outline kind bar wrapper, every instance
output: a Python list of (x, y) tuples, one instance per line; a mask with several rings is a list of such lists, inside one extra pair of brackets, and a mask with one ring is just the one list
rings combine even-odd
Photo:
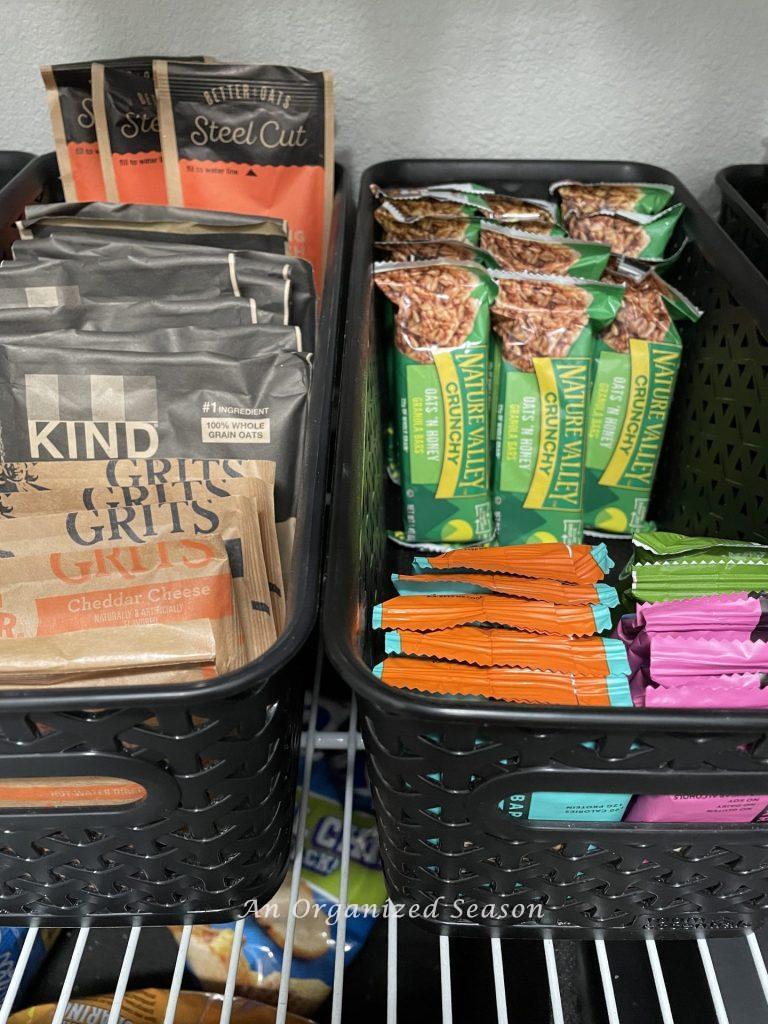
[(457, 543), (491, 539), (493, 531), (489, 490), (488, 405), (489, 304), (495, 287), (478, 265), (432, 262), (375, 265), (375, 283), (395, 305), (394, 358), (395, 389), (399, 415), (400, 460), (406, 540)]
[[(260, 537), (267, 575), (269, 591), (277, 632), (282, 630), (285, 619), (285, 604), (280, 552), (275, 524), (273, 491), (274, 467), (271, 463), (263, 463), (262, 477), (233, 477), (217, 480), (175, 480), (169, 483), (107, 486), (81, 485), (58, 489), (38, 488), (0, 494), (0, 516), (6, 519), (81, 509), (101, 509), (112, 507), (197, 501), (234, 496), (244, 497), (253, 501), (258, 515)], [(91, 469), (90, 480), (102, 476), (98, 469)], [(99, 463), (84, 463), (85, 467), (98, 467)]]
[(619, 352), (628, 352), (632, 337), (655, 342), (682, 343), (675, 321), (682, 320), (696, 322), (702, 315), (702, 311), (698, 309), (678, 291), (652, 271), (638, 276), (631, 272), (625, 264), (606, 272), (604, 280), (625, 286), (621, 306), (614, 321), (600, 335), (604, 345)]
[(572, 238), (609, 245), (614, 254), (652, 262), (664, 262), (666, 247), (685, 208), (682, 204), (677, 204), (653, 216), (608, 210), (582, 215), (574, 215), (567, 221), (568, 231)]
[(391, 657), (374, 667), (373, 671), (385, 684), (400, 688), (449, 696), (483, 697), (518, 703), (575, 706), (610, 707), (632, 707), (632, 702), (626, 677), (578, 677), (572, 674), (551, 672), (540, 672), (502, 667), (490, 668), (456, 664), (422, 658)]
[[(46, 92), (57, 157), (65, 198), (68, 202), (102, 200), (106, 199), (106, 194), (99, 152), (93, 106), (90, 62), (42, 66), (41, 72)], [(107, 67), (121, 67), (125, 72), (151, 65), (152, 57), (132, 57), (101, 62)]]
[(584, 506), (586, 524), (600, 531), (622, 534), (642, 529), (645, 524), (649, 500), (673, 395), (681, 358), (681, 343), (678, 337), (664, 342), (632, 338), (627, 352), (617, 351), (602, 339), (598, 346), (596, 369), (588, 416)]
[(624, 644), (620, 639), (597, 637), (582, 637), (574, 639), (525, 634), (513, 629), (488, 629), (472, 626), (459, 626), (425, 633), (407, 630), (393, 630), (385, 635), (385, 653), (445, 660), (488, 667), (503, 666), (572, 674), (576, 676), (629, 675), (630, 669)]
[(318, 287), (322, 282), (334, 186), (334, 115), (332, 78), (328, 72), (311, 72), (292, 67), (236, 65), (198, 65), (159, 61), (153, 65), (168, 202), (174, 205), (282, 217), (289, 222), (291, 254), (310, 260)]
[(143, 69), (126, 70), (122, 68), (96, 63), (91, 68), (93, 108), (97, 140), (107, 201), (114, 202), (137, 202), (149, 204), (163, 204), (167, 202), (160, 141), (159, 125), (152, 73), (152, 61), (148, 60)]
[(494, 326), (500, 339), (495, 354), (497, 384), (496, 442), (493, 479), (496, 532), (500, 543), (581, 542), (583, 531), (583, 488), (588, 407), (595, 333), (613, 319), (621, 301), (623, 288), (597, 282), (499, 271), (492, 274), (500, 289), (494, 307)]
[(584, 279), (599, 279), (606, 268), (611, 254), (610, 247), (602, 244), (530, 234), (523, 224), (519, 229), (498, 223), (483, 221), (480, 229), (479, 244), (482, 250), (491, 256), (499, 268), (515, 272), (527, 272), (551, 276), (568, 275)]
[(308, 358), (297, 352), (282, 352), (235, 358), (210, 352), (170, 353), (42, 347), (33, 339), (25, 345), (0, 345), (0, 388), (9, 397), (0, 404), (0, 462), (63, 461), (86, 459), (129, 459), (164, 458), (269, 460), (276, 465), (275, 497), (276, 517), (290, 533), (295, 515), (309, 378)]
[[(162, 1024), (166, 1017), (170, 996), (168, 990), (154, 989), (141, 989), (126, 992), (121, 1003), (120, 1024)], [(179, 993), (173, 1011), (174, 1024), (217, 1024), (224, 1011), (225, 996), (206, 992), (184, 990)], [(106, 1024), (114, 1001), (114, 994), (93, 996), (72, 998), (67, 1003), (61, 1024)], [(236, 995), (231, 1002), (231, 1024), (276, 1024), (277, 1011), (275, 1007)], [(48, 1003), (30, 1007), (16, 1012), (9, 1019), (9, 1024), (52, 1024), (57, 1010), (57, 1003)], [(307, 1019), (288, 1012), (285, 1024), (312, 1024)]]
[[(186, 539), (191, 543), (204, 543), (207, 538), (218, 534), (226, 546), (237, 608), (248, 658), (255, 658), (272, 644), (276, 636), (255, 508), (252, 502), (245, 498), (229, 497), (196, 501), (88, 510), (72, 510), (0, 521), (0, 557), (17, 558), (34, 554), (73, 558), (76, 552), (96, 558), (97, 552), (127, 545), (155, 544), (160, 540)], [(85, 560), (81, 571), (91, 573), (90, 563)]]
[(505, 574), (527, 578), (560, 581), (566, 583), (595, 583), (601, 581), (614, 565), (604, 544), (592, 545), (566, 545), (561, 542), (532, 547), (525, 545), (478, 548), (466, 548), (429, 556), (416, 556), (413, 565), (415, 572), (473, 571)]
[(456, 626), (473, 625), (486, 625), (509, 628), (526, 632), (563, 637), (589, 636), (611, 628), (610, 610), (603, 605), (564, 606), (493, 594), (466, 594), (457, 596), (397, 596), (373, 607), (372, 628), (413, 630), (419, 632), (448, 629)]
[(550, 193), (557, 197), (561, 206), (561, 213), (564, 220), (575, 214), (579, 215), (595, 213), (605, 209), (651, 215), (659, 213), (667, 206), (673, 196), (674, 190), (672, 186), (656, 183), (611, 183), (607, 182), (587, 183), (569, 180), (563, 180), (550, 185)]
[[(93, 654), (82, 653), (72, 667), (89, 673), (117, 668), (152, 667), (120, 655), (121, 649), (141, 642), (130, 627), (205, 619), (210, 620), (215, 635), (218, 672), (228, 672), (242, 664), (229, 553), (220, 537), (113, 547), (105, 551), (72, 551), (72, 544), (38, 532), (51, 524), (52, 516), (22, 521), (27, 524), (27, 548), (8, 535), (21, 532), (4, 526), (0, 544), (5, 552), (23, 552), (5, 560), (3, 566), (0, 652), (9, 643), (9, 658), (13, 659), (15, 641), (30, 638), (49, 638), (80, 631), (111, 631), (116, 658), (125, 657), (125, 664), (107, 662), (98, 636), (93, 641)], [(40, 659), (32, 662), (28, 670), (54, 675), (56, 667), (43, 649)], [(209, 650), (201, 649), (199, 660), (205, 660)], [(27, 650), (17, 655), (22, 662)]]
[(393, 574), (390, 579), (400, 595), (425, 594), (439, 594), (456, 595), (478, 593), (495, 593), (532, 600), (567, 605), (602, 604), (610, 608), (618, 605), (618, 595), (615, 588), (603, 583), (563, 583), (553, 580), (533, 580), (496, 573), (433, 573), (407, 575)]

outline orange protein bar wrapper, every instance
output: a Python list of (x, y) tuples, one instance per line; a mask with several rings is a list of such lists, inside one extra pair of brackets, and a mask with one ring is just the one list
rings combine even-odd
[(574, 605), (603, 603), (612, 608), (618, 601), (615, 590), (605, 584), (567, 583), (547, 579), (539, 580), (497, 573), (474, 573), (432, 572), (406, 575), (392, 574), (392, 581), (399, 594), (457, 594), (479, 592), (490, 592), (537, 601), (545, 601), (553, 604)]
[(510, 627), (524, 632), (567, 637), (594, 635), (611, 626), (610, 610), (603, 605), (583, 605), (567, 606), (497, 595), (468, 594), (457, 596), (398, 596), (375, 606), (372, 615), (372, 628), (399, 629), (422, 632), (468, 625), (485, 625)]
[(444, 659), (486, 667), (502, 666), (571, 674), (581, 677), (606, 676), (616, 674), (630, 675), (625, 646), (621, 640), (599, 637), (562, 638), (527, 634), (514, 630), (461, 626), (427, 633), (403, 630), (387, 633), (385, 640), (385, 653)]
[(375, 675), (391, 686), (447, 696), (478, 696), (517, 703), (601, 707), (632, 705), (626, 678), (609, 677), (577, 677), (571, 674), (531, 671), (505, 667), (492, 668), (453, 664), (426, 659), (390, 657), (373, 669)]
[(279, 217), (288, 221), (291, 254), (311, 261), (317, 285), (320, 289), (333, 195), (333, 163), (334, 141), (333, 88), (331, 74), (281, 66), (233, 64), (189, 64), (160, 60), (153, 64), (167, 196), (170, 205)]
[(469, 570), (508, 574), (538, 579), (558, 580), (567, 583), (594, 583), (602, 580), (613, 564), (604, 545), (568, 545), (561, 543), (548, 543), (478, 548), (463, 548), (432, 556), (419, 556), (414, 559), (414, 569), (417, 573), (432, 570), (444, 571)]

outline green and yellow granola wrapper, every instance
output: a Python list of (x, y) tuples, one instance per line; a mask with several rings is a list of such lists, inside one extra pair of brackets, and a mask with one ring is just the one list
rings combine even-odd
[(570, 236), (576, 239), (609, 245), (614, 254), (648, 262), (666, 262), (665, 251), (677, 224), (685, 209), (683, 204), (677, 204), (655, 215), (648, 215), (624, 211), (604, 210), (583, 214), (574, 214), (564, 219), (565, 226)]
[(511, 226), (495, 222), (483, 221), (480, 230), (479, 245), (495, 262), (498, 267), (515, 272), (527, 272), (548, 275), (566, 275), (589, 279), (599, 279), (607, 267), (611, 252), (610, 247), (606, 245), (553, 236), (545, 236), (529, 233), (525, 225)]
[(580, 543), (583, 531), (583, 490), (587, 415), (596, 333), (608, 325), (620, 307), (623, 287), (580, 279), (494, 271), (492, 276), (499, 289), (493, 310), (493, 322), (498, 341), (494, 356), (497, 413), (493, 478), (494, 516), (499, 544), (550, 542)]
[(561, 180), (550, 185), (550, 193), (558, 198), (561, 205), (561, 214), (565, 220), (572, 214), (581, 215), (606, 210), (625, 211), (649, 215), (654, 215), (664, 210), (672, 198), (674, 191), (673, 186), (656, 183), (634, 183), (606, 182), (588, 183), (571, 180)]
[(672, 400), (681, 358), (681, 342), (676, 330), (663, 341), (630, 338), (626, 351), (616, 351), (602, 338), (598, 345), (596, 368), (589, 410), (585, 486), (585, 521), (587, 526), (602, 532), (623, 534), (642, 529), (646, 522), (649, 500)]
[(405, 542), (453, 544), (485, 542), (494, 536), (490, 489), (488, 442), (490, 306), (496, 288), (487, 273), (475, 264), (441, 261), (374, 264), (374, 283), (396, 307), (394, 330), (394, 388), (399, 417), (400, 474), (403, 502)]

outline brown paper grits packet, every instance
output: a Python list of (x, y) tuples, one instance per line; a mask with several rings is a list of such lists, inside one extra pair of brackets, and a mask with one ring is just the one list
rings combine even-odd
[[(250, 499), (255, 507), (276, 631), (281, 632), (285, 619), (285, 605), (283, 577), (275, 523), (273, 489), (274, 465), (264, 461), (264, 477), (231, 477), (225, 480), (178, 480), (152, 485), (147, 484), (104, 486), (81, 485), (64, 488), (19, 491), (12, 493), (0, 493), (0, 515), (7, 519), (65, 511), (139, 505), (151, 505), (235, 496)], [(95, 463), (84, 463), (84, 480), (102, 477), (98, 471), (88, 470)]]
[(0, 521), (0, 557), (18, 557), (32, 554), (55, 555), (72, 560), (75, 553), (85, 556), (83, 572), (93, 572), (88, 561), (101, 550), (111, 551), (125, 545), (156, 544), (159, 540), (186, 539), (188, 543), (201, 542), (217, 534), (224, 543), (228, 554), (240, 625), (243, 629), (247, 659), (254, 659), (273, 643), (276, 637), (256, 511), (252, 502), (245, 498), (232, 496), (198, 501), (90, 510), (72, 510)]
[(334, 181), (334, 122), (333, 81), (329, 72), (314, 72), (292, 67), (237, 64), (187, 64), (159, 59), (153, 66), (168, 203), (173, 205), (281, 217), (288, 221), (291, 254), (310, 260), (314, 268), (316, 285), (321, 288), (330, 223)]
[[(34, 638), (54, 638), (73, 633), (101, 634), (93, 638), (93, 654), (89, 654), (84, 643), (61, 641), (64, 651), (57, 661), (55, 640), (40, 646), (40, 660), (30, 663), (28, 671), (46, 674), (65, 670), (66, 649), (74, 653), (73, 671), (94, 672), (124, 668), (152, 668), (152, 651), (142, 653), (145, 639), (134, 633), (135, 627), (202, 619), (210, 621), (215, 638), (215, 659), (220, 674), (243, 665), (245, 659), (240, 638), (241, 628), (236, 609), (229, 553), (220, 536), (201, 539), (116, 546), (107, 551), (24, 555), (3, 560), (0, 584), (0, 666), (5, 664), (4, 648), (8, 645), (9, 671), (15, 674), (20, 667), (11, 659), (31, 653), (19, 640)], [(210, 645), (203, 645), (195, 660), (210, 661)], [(46, 517), (17, 521), (15, 525), (42, 523)], [(183, 660), (187, 644), (181, 643), (179, 661)], [(114, 648), (110, 656), (109, 638)]]
[[(169, 999), (169, 991), (158, 989), (142, 989), (127, 992), (123, 999), (120, 1012), (120, 1024), (163, 1024)], [(219, 1024), (225, 1000), (223, 995), (194, 991), (181, 991), (178, 997), (173, 1018), (175, 1024)], [(71, 998), (67, 1005), (62, 1024), (100, 1024), (108, 1019), (114, 999), (113, 993), (108, 995)], [(277, 1018), (277, 1008), (235, 995), (231, 1005), (230, 1024), (274, 1024)], [(52, 1024), (56, 1008), (55, 1002), (31, 1007), (14, 1013), (9, 1020), (9, 1024)], [(285, 1018), (286, 1024), (312, 1024), (305, 1019), (289, 1012)]]
[(395, 629), (423, 632), (467, 625), (506, 627), (525, 632), (565, 637), (591, 636), (611, 626), (610, 612), (604, 605), (559, 605), (499, 595), (466, 594), (457, 596), (398, 596), (373, 607), (372, 622), (374, 628)]

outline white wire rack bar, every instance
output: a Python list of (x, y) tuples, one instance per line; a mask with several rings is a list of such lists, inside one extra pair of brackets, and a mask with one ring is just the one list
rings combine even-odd
[[(317, 751), (346, 752), (342, 847), (340, 871), (341, 890), (337, 929), (331, 1016), (331, 1024), (344, 1024), (344, 956), (354, 785), (355, 754), (363, 747), (357, 728), (357, 710), (353, 700), (347, 730), (339, 732), (319, 732), (316, 725), (322, 661), (318, 658), (313, 688), (313, 697), (302, 744), (305, 760), (296, 824), (297, 850), (306, 827), (312, 760)], [(758, 937), (752, 933), (725, 941), (727, 946), (739, 950), (737, 987), (752, 985), (756, 996), (749, 1004), (749, 1017), (730, 1011), (721, 982), (712, 946), (704, 937), (696, 940), (711, 1005), (711, 1017), (719, 1024), (768, 1024), (768, 969)], [(487, 940), (495, 995), (495, 1011), (487, 1024), (509, 1024), (508, 992), (520, 983), (503, 959), (504, 940), (493, 938)], [(106, 1024), (119, 1024), (124, 994), (130, 989), (131, 971), (143, 928), (138, 926), (129, 929), (122, 958), (116, 958), (113, 988), (114, 997)], [(387, 914), (386, 991), (386, 1024), (398, 1024), (398, 917), (390, 903)], [(599, 939), (593, 941), (608, 1024), (622, 1024), (618, 993), (621, 989), (620, 978), (611, 970), (611, 944)], [(542, 942), (552, 1024), (576, 1024), (564, 1010), (562, 969), (558, 969), (557, 941), (545, 937)], [(92, 929), (83, 926), (78, 933), (51, 1023), (62, 1024)], [(440, 1011), (442, 1024), (453, 1024), (454, 1014), (452, 963), (452, 939), (440, 935), (438, 946), (440, 977)], [(661, 1024), (676, 1024), (657, 942), (649, 938), (645, 942)], [(191, 932), (189, 924), (181, 930), (175, 963), (169, 965), (168, 1002), (163, 1024), (174, 1024)], [(29, 928), (0, 1009), (0, 1024), (6, 1024), (19, 994), (38, 929)], [(296, 916), (293, 912), (287, 918), (284, 952), (275, 1024), (286, 1024)], [(230, 1024), (237, 971), (245, 921), (241, 920), (234, 925), (234, 936), (219, 1024)], [(292, 868), (290, 902), (295, 909), (301, 880), (301, 857), (297, 857)], [(475, 979), (463, 979), (463, 984), (475, 984)], [(349, 1012), (349, 1021), (358, 1019), (354, 1012)]]

